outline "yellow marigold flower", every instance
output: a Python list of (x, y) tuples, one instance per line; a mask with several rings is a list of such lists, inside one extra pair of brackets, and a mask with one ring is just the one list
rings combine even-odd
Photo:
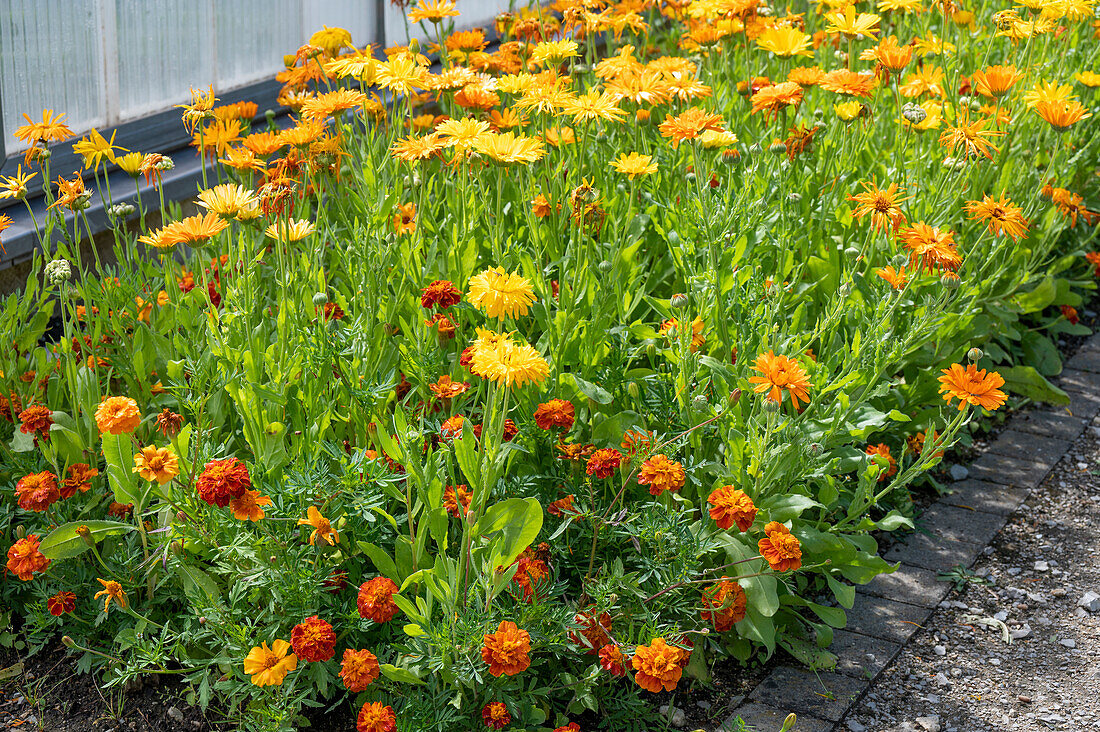
[(384, 88), (389, 89), (396, 95), (408, 95), (425, 86), (427, 82), (425, 70), (408, 54), (399, 54), (392, 57), (386, 62), (378, 65), (376, 71), (376, 82)]
[(315, 229), (314, 225), (311, 221), (292, 219), (286, 220), (280, 219), (271, 225), (265, 230), (265, 235), (270, 238), (288, 242), (294, 242), (299, 241), (314, 233)]
[(509, 274), (501, 267), (488, 269), (470, 279), (467, 298), (473, 306), (485, 312), (488, 317), (495, 318), (526, 316), (530, 305), (536, 300), (530, 281), (516, 273)]
[(141, 452), (134, 455), (135, 466), (131, 471), (139, 474), (143, 479), (156, 482), (162, 485), (168, 482), (179, 474), (178, 457), (169, 449), (152, 445), (142, 448)]
[(323, 517), (316, 506), (310, 506), (307, 511), (307, 518), (298, 520), (297, 525), (308, 525), (313, 527), (313, 531), (310, 536), (309, 541), (310, 545), (314, 545), (319, 538), (328, 544), (333, 546), (339, 542), (339, 537), (336, 531), (332, 529), (330, 522), (327, 518)]
[(1058, 101), (1065, 102), (1074, 99), (1073, 88), (1070, 84), (1061, 85), (1056, 82), (1048, 82), (1044, 81), (1036, 83), (1032, 89), (1025, 92), (1023, 98), (1026, 105), (1034, 109), (1042, 101)]
[(142, 164), (144, 161), (144, 154), (137, 152), (131, 152), (125, 155), (116, 157), (114, 161), (117, 166), (129, 175), (136, 178), (141, 172)]
[(797, 28), (789, 26), (782, 26), (769, 28), (756, 38), (757, 46), (780, 57), (806, 56), (813, 57), (812, 42), (811, 37)]
[(628, 154), (621, 154), (619, 158), (611, 163), (611, 167), (633, 180), (637, 177), (651, 174), (656, 172), (658, 168), (657, 164), (652, 162), (652, 157), (647, 155), (640, 155), (636, 152), (632, 152)]
[(250, 191), (240, 184), (221, 184), (212, 188), (201, 191), (198, 195), (198, 205), (214, 213), (228, 218), (249, 219), (258, 217), (260, 213), (258, 198)]
[(136, 430), (141, 421), (141, 415), (135, 400), (128, 397), (117, 396), (105, 398), (96, 409), (94, 416), (100, 433), (108, 433), (113, 435), (128, 434)]
[(272, 503), (271, 498), (262, 495), (256, 490), (246, 489), (239, 497), (230, 499), (228, 505), (235, 518), (242, 521), (248, 520), (254, 522), (261, 520), (266, 514), (261, 507)]
[(1006, 381), (996, 372), (979, 369), (972, 363), (964, 369), (960, 364), (953, 364), (947, 369), (942, 370), (943, 376), (939, 377), (941, 394), (950, 406), (954, 397), (960, 399), (958, 410), (963, 411), (969, 403), (992, 411), (997, 409), (1006, 402), (1007, 396), (1000, 388)]
[(105, 588), (94, 595), (94, 600), (104, 596), (104, 612), (108, 612), (111, 601), (114, 600), (120, 608), (126, 608), (128, 603), (126, 593), (122, 588), (121, 584), (116, 581), (97, 578), (97, 580)]
[(287, 652), (291, 649), (291, 644), (284, 640), (276, 639), (269, 648), (265, 641), (258, 647), (253, 647), (243, 662), (244, 672), (251, 677), (251, 683), (260, 687), (272, 685), (277, 686), (282, 684), (287, 674), (296, 669), (298, 660), (296, 654)]

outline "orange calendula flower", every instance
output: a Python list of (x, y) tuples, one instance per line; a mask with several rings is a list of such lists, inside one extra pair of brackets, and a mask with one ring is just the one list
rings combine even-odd
[(281, 685), (289, 672), (296, 669), (298, 661), (297, 656), (293, 653), (288, 653), (292, 645), (285, 640), (277, 639), (269, 647), (266, 641), (259, 646), (252, 648), (243, 663), (244, 672), (251, 677), (251, 684), (260, 687)]
[(933, 227), (922, 221), (899, 231), (898, 236), (909, 251), (911, 266), (925, 269), (930, 273), (936, 269), (951, 272), (957, 271), (962, 262), (962, 258), (957, 251), (954, 241), (954, 232)]
[(706, 130), (722, 131), (724, 127), (721, 116), (692, 106), (677, 116), (668, 118), (658, 127), (663, 137), (670, 138), (672, 146), (676, 148), (680, 142), (696, 139)]
[(488, 269), (470, 279), (467, 298), (473, 306), (485, 312), (488, 317), (495, 318), (526, 316), (530, 305), (536, 301), (530, 281), (516, 273), (509, 274), (501, 267)]
[(310, 662), (321, 662), (330, 660), (333, 656), (336, 640), (336, 636), (331, 624), (315, 615), (308, 618), (295, 626), (291, 632), (291, 643), (298, 658)]
[(67, 613), (73, 613), (75, 609), (76, 595), (70, 591), (61, 591), (47, 599), (47, 609), (50, 614), (57, 617)]
[(764, 526), (765, 537), (759, 540), (758, 547), (761, 554), (773, 571), (780, 572), (800, 569), (802, 552), (799, 540), (791, 534), (786, 526), (778, 522), (772, 521)]
[(386, 577), (378, 576), (362, 584), (359, 590), (357, 598), (357, 605), (360, 616), (379, 624), (391, 621), (399, 609), (393, 599), (393, 595), (398, 592), (398, 587), (393, 581)]
[(411, 202), (397, 206), (397, 212), (393, 217), (393, 226), (394, 230), (397, 235), (411, 234), (416, 230), (416, 204)]
[(316, 506), (310, 506), (307, 511), (307, 518), (297, 520), (298, 525), (307, 525), (313, 528), (309, 541), (309, 545), (315, 545), (318, 538), (331, 546), (339, 543), (339, 537), (337, 533), (331, 526), (329, 520), (322, 515)]
[(993, 160), (993, 153), (1000, 150), (985, 138), (1006, 134), (1003, 131), (985, 130), (989, 118), (981, 118), (974, 122), (969, 120), (969, 110), (965, 107), (959, 110), (959, 115), (954, 126), (948, 125), (940, 137), (940, 144), (953, 152), (960, 149), (963, 156), (969, 158), (984, 157), (989, 160)]
[(272, 503), (272, 499), (266, 496), (261, 495), (258, 490), (246, 490), (239, 496), (229, 500), (229, 507), (235, 518), (242, 521), (250, 521), (254, 522), (264, 519), (266, 515), (262, 507)]
[(881, 457), (887, 460), (888, 464), (887, 468), (881, 472), (878, 478), (880, 482), (885, 480), (897, 473), (897, 461), (892, 455), (889, 446), (884, 443), (880, 443), (875, 445), (868, 445), (865, 451), (868, 455)]
[(751, 97), (752, 108), (750, 114), (754, 114), (763, 111), (765, 118), (777, 117), (779, 112), (788, 107), (796, 107), (801, 103), (803, 96), (803, 90), (799, 84), (789, 81), (785, 81), (762, 88)]
[(95, 410), (95, 419), (100, 432), (114, 435), (129, 434), (136, 430), (141, 421), (141, 415), (135, 400), (128, 397), (106, 397)]
[(669, 459), (664, 455), (658, 454), (652, 456), (643, 463), (638, 473), (638, 484), (643, 485), (648, 485), (650, 494), (655, 496), (667, 491), (677, 492), (685, 485), (685, 472), (681, 463)]
[(540, 429), (549, 430), (555, 428), (567, 431), (573, 427), (575, 419), (575, 409), (573, 404), (567, 400), (553, 399), (548, 402), (539, 405), (534, 414), (536, 424)]
[(104, 596), (104, 612), (108, 612), (111, 601), (114, 600), (120, 608), (126, 608), (128, 603), (126, 593), (119, 582), (111, 580), (96, 579), (105, 588), (94, 595), (94, 600)]
[(1065, 101), (1057, 100), (1043, 100), (1038, 102), (1034, 108), (1036, 113), (1047, 122), (1058, 132), (1064, 132), (1081, 120), (1092, 116), (1079, 101), (1070, 99)]
[(138, 453), (134, 455), (134, 466), (131, 472), (138, 473), (144, 480), (155, 481), (162, 485), (173, 479), (179, 473), (178, 458), (169, 448), (159, 448), (152, 445), (144, 448)]
[(457, 17), (459, 13), (453, 0), (421, 0), (418, 4), (408, 15), (409, 21), (415, 23), (425, 20), (435, 23), (440, 23), (445, 17)]
[[(706, 342), (706, 337), (704, 334), (705, 324), (701, 317), (697, 316), (691, 323), (691, 339), (690, 350), (696, 353)], [(679, 320), (675, 318), (670, 318), (662, 323), (658, 333), (671, 339), (678, 339)]]
[(999, 199), (994, 199), (986, 193), (981, 201), (968, 201), (965, 205), (965, 209), (972, 220), (978, 220), (987, 222), (989, 232), (994, 235), (1006, 234), (1016, 242), (1027, 233), (1029, 223), (1023, 215), (1022, 209), (1007, 198), (1006, 194), (1002, 192)]
[(968, 404), (978, 406), (992, 411), (997, 409), (1005, 403), (1007, 396), (999, 387), (1005, 384), (1004, 380), (997, 372), (978, 369), (973, 363), (964, 368), (961, 364), (952, 364), (950, 368), (942, 370), (943, 376), (939, 377), (940, 391), (945, 401), (950, 405), (955, 397), (959, 399), (959, 411), (964, 410)]
[(393, 708), (378, 702), (365, 702), (357, 715), (356, 732), (396, 732), (396, 718)]
[(842, 95), (857, 97), (870, 97), (877, 85), (877, 77), (870, 73), (859, 73), (843, 69), (838, 69), (825, 74), (820, 83), (820, 88)]
[(35, 573), (44, 571), (49, 567), (51, 560), (45, 557), (39, 550), (40, 542), (38, 535), (31, 534), (15, 542), (7, 551), (6, 569), (23, 581), (30, 581)]
[(251, 481), (247, 466), (236, 458), (209, 461), (195, 483), (197, 492), (201, 500), (209, 504), (223, 508), (234, 498), (239, 498), (247, 489), (251, 488)]
[(55, 476), (47, 471), (26, 475), (17, 482), (16, 489), (17, 505), (24, 510), (39, 512), (47, 510), (52, 504), (61, 499), (61, 494)]
[(886, 281), (894, 290), (900, 290), (904, 288), (908, 280), (908, 277), (904, 266), (897, 270), (892, 266), (887, 266), (876, 270), (876, 275)]
[(726, 484), (714, 490), (706, 500), (710, 505), (709, 514), (720, 529), (730, 529), (735, 523), (741, 532), (749, 531), (757, 514), (757, 510), (751, 498), (742, 491)]
[(781, 404), (783, 400), (783, 390), (787, 391), (796, 410), (800, 409), (800, 400), (809, 403), (808, 389), (810, 385), (808, 376), (801, 364), (783, 355), (775, 355), (771, 349), (768, 352), (757, 356), (754, 369), (762, 375), (750, 377), (749, 382), (755, 384), (754, 391), (758, 393), (766, 393), (769, 400)]
[(702, 594), (702, 602), (705, 609), (700, 613), (703, 620), (712, 623), (718, 632), (725, 632), (731, 630), (736, 623), (744, 619), (747, 609), (747, 597), (744, 591), (738, 583), (727, 578), (707, 587)]
[(33, 146), (37, 143), (61, 142), (75, 135), (68, 126), (62, 122), (66, 114), (55, 115), (53, 110), (43, 109), (41, 122), (36, 122), (24, 113), (23, 117), (28, 123), (17, 128), (13, 134), (19, 140)]
[(889, 228), (896, 229), (906, 221), (899, 205), (909, 198), (898, 195), (898, 184), (892, 183), (885, 189), (880, 189), (873, 183), (863, 181), (859, 184), (864, 188), (864, 192), (848, 196), (848, 200), (853, 201), (858, 204), (853, 211), (853, 215), (857, 220), (869, 215), (873, 226), (880, 231), (885, 231)]
[(345, 649), (342, 659), (340, 675), (341, 680), (348, 690), (354, 692), (363, 692), (380, 676), (380, 667), (377, 657), (370, 650), (355, 650)]
[(531, 662), (529, 655), (531, 649), (529, 632), (519, 629), (512, 621), (501, 621), (495, 633), (485, 634), (482, 655), (483, 660), (489, 667), (490, 674), (495, 677), (516, 675), (527, 669)]
[(988, 67), (983, 71), (976, 71), (969, 77), (974, 90), (983, 96), (991, 98), (999, 98), (1005, 96), (1015, 83), (1025, 76), (1014, 66), (1004, 66), (997, 65)]
[(655, 637), (648, 646), (638, 645), (632, 660), (632, 666), (636, 671), (635, 680), (638, 685), (649, 692), (671, 691), (675, 689), (682, 675), (682, 666), (683, 650), (675, 646), (668, 645), (663, 637)]
[(619, 467), (622, 459), (622, 454), (617, 450), (610, 448), (605, 448), (594, 451), (588, 459), (586, 469), (586, 473), (599, 479), (610, 478)]

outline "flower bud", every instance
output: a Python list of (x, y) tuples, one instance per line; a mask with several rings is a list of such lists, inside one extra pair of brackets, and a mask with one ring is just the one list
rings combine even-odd
[(68, 648), (73, 648), (77, 646), (75, 642), (69, 635), (64, 635), (61, 640), (63, 645)]
[(647, 355), (650, 359), (654, 359), (657, 353), (657, 349), (655, 343), (651, 342), (646, 346)]
[(132, 204), (125, 202), (119, 202), (111, 205), (108, 209), (108, 214), (111, 218), (118, 219), (125, 219), (134, 213), (135, 208)]
[(92, 536), (90, 528), (86, 525), (80, 525), (75, 530), (78, 536), (80, 536), (86, 545), (90, 547), (95, 545), (95, 541)]
[(317, 307), (322, 307), (329, 302), (328, 295), (324, 292), (318, 292), (312, 297), (313, 304)]
[(779, 411), (780, 406), (779, 402), (774, 401), (769, 398), (765, 398), (763, 404), (763, 408), (765, 412), (770, 413), (774, 413)]
[(853, 247), (849, 247), (844, 250), (845, 255), (850, 259), (854, 260), (859, 257), (860, 252), (857, 248)]
[(47, 148), (43, 148), (38, 152), (36, 156), (38, 160), (44, 161), (48, 161), (52, 156), (52, 152)]
[(919, 105), (914, 103), (908, 103), (903, 106), (902, 113), (902, 117), (911, 124), (919, 124), (927, 118), (927, 111)]
[(71, 276), (71, 264), (66, 260), (62, 258), (53, 260), (46, 264), (45, 269), (46, 279), (50, 285), (57, 285), (69, 280)]
[(788, 194), (787, 198), (788, 202), (797, 204), (801, 202), (802, 198), (802, 194), (795, 192), (791, 192), (793, 193)]
[(741, 388), (736, 388), (729, 394), (728, 400), (731, 405), (735, 403), (740, 399), (742, 392)]
[(21, 524), (16, 527), (15, 532), (16, 538), (19, 539), (25, 538), (26, 534), (26, 528)]
[(197, 619), (200, 625), (204, 625), (207, 623), (207, 619), (205, 616), (201, 616)]
[(909, 256), (903, 253), (899, 253), (892, 258), (891, 263), (894, 267), (901, 267), (905, 265), (909, 260)]
[(769, 147), (769, 152), (777, 155), (781, 155), (787, 153), (787, 145), (783, 142), (774, 142)]
[(598, 264), (598, 268), (600, 272), (606, 274), (611, 272), (613, 268), (613, 265), (610, 261), (604, 260)]
[(696, 412), (705, 413), (709, 411), (710, 407), (709, 403), (705, 395), (699, 394), (692, 398), (692, 405)]
[(968, 360), (972, 363), (977, 363), (984, 355), (983, 351), (979, 348), (973, 347), (968, 350), (967, 355)]
[(788, 714), (781, 727), (780, 732), (789, 732), (794, 726), (797, 720), (796, 714), (792, 712)]
[(954, 290), (960, 286), (961, 282), (958, 276), (950, 273), (946, 273), (941, 276), (941, 284), (945, 289)]
[(809, 455), (813, 457), (817, 457), (821, 455), (823, 451), (823, 446), (819, 443), (813, 442), (808, 447), (808, 451)]
[(688, 296), (682, 293), (678, 293), (671, 295), (670, 304), (672, 307), (679, 308), (685, 307), (689, 304), (689, 300)]
[(628, 383), (627, 389), (629, 394), (633, 399), (638, 400), (641, 398), (641, 389), (639, 385), (636, 381), (632, 381)]

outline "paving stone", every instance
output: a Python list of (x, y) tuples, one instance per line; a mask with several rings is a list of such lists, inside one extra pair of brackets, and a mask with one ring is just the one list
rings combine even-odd
[(1064, 389), (1075, 389), (1096, 396), (1098, 391), (1100, 391), (1100, 373), (1070, 368), (1064, 368), (1062, 372), (1057, 376), (1055, 380), (1058, 386)]
[(906, 604), (889, 599), (860, 594), (853, 608), (847, 611), (847, 626), (863, 634), (898, 643), (903, 643), (925, 622), (932, 612), (931, 608)]
[(944, 496), (940, 499), (942, 503), (983, 512), (1006, 516), (1014, 512), (1027, 497), (1031, 490), (1027, 487), (1001, 485), (979, 480), (968, 479), (951, 485), (952, 493)]
[(898, 643), (846, 630), (835, 630), (833, 642), (828, 649), (839, 657), (836, 672), (858, 678), (871, 679), (878, 675), (900, 650), (902, 646)]
[(1095, 333), (1084, 341), (1079, 348), (1079, 352), (1086, 351), (1100, 351), (1100, 333)]
[[(746, 729), (756, 732), (772, 732), (780, 730), (790, 710), (784, 711), (779, 708), (759, 703), (748, 703), (736, 708), (734, 716), (719, 728), (718, 732), (726, 732), (741, 728), (733, 723), (739, 717), (744, 721)], [(797, 713), (798, 722), (795, 728), (796, 732), (831, 732), (834, 724), (804, 713)]]
[(1005, 518), (999, 515), (981, 512), (937, 502), (927, 509), (917, 520), (917, 525), (938, 537), (974, 544), (984, 548), (1004, 525)]
[(1037, 486), (1055, 464), (1056, 460), (1037, 456), (1033, 459), (1029, 459), (986, 453), (968, 465), (969, 477), (979, 480), (1031, 488)]
[[(933, 608), (946, 597), (950, 589), (949, 583), (937, 581), (935, 571), (908, 565), (903, 563), (894, 573), (877, 575), (870, 583), (857, 588), (857, 593), (879, 597), (928, 608)], [(849, 627), (862, 630), (850, 623)]]
[(1069, 441), (1046, 436), (1022, 432), (1010, 429), (1001, 433), (988, 447), (989, 452), (1011, 457), (1018, 457), (1029, 459), (1036, 457), (1055, 464), (1071, 446)]
[(949, 569), (956, 565), (971, 566), (981, 548), (976, 545), (929, 536), (918, 532), (893, 547), (884, 555), (888, 562), (904, 561), (909, 564), (936, 572)]
[(1011, 418), (1009, 425), (1013, 429), (1065, 440), (1075, 440), (1085, 430), (1086, 422), (1083, 418), (1073, 416), (1067, 413), (1064, 408), (1030, 410), (1018, 413)]
[(835, 722), (839, 720), (870, 683), (866, 680), (829, 672), (814, 672), (790, 667), (779, 667), (771, 672), (751, 694), (752, 699), (770, 706), (795, 712), (800, 715), (804, 713)]
[(1081, 350), (1064, 364), (1066, 368), (1092, 372), (1096, 373), (1100, 373), (1100, 350)]

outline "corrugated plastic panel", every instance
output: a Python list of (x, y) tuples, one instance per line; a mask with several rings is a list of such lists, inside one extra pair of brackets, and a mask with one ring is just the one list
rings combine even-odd
[[(316, 30), (321, 30), (323, 26), (344, 28), (350, 32), (354, 44), (360, 48), (376, 41), (376, 30), (378, 26), (375, 15), (375, 0), (305, 0), (302, 16), (303, 30), (301, 42), (305, 42)], [(286, 51), (292, 53), (296, 48)]]
[(217, 77), (216, 88), (223, 90), (270, 78), (283, 68), (283, 55), (294, 53), (302, 43), (308, 30), (301, 27), (303, 0), (235, 0), (216, 4), (214, 20), (217, 40)]

